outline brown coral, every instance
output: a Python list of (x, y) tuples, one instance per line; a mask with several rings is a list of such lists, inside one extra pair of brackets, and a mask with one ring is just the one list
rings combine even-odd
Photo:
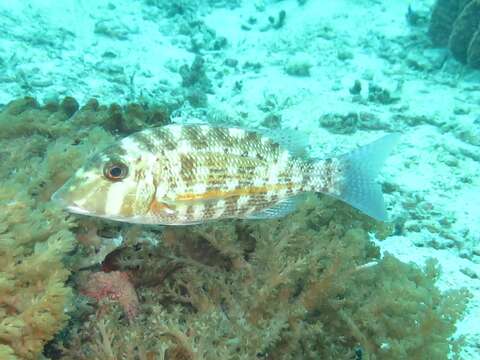
[(456, 59), (473, 67), (480, 68), (480, 0), (437, 0), (433, 10), (429, 30), (429, 34), (435, 46), (442, 46), (447, 45)]
[[(411, 265), (402, 263), (389, 255), (381, 258), (378, 249), (369, 239), (368, 232), (380, 230), (376, 225), (344, 205), (329, 199), (316, 200), (312, 198), (296, 213), (281, 221), (237, 222), (220, 222), (187, 228), (171, 228), (161, 233), (153, 232), (147, 236), (157, 241), (157, 246), (145, 244), (136, 248), (125, 248), (117, 254), (117, 266), (126, 271), (135, 270), (142, 310), (137, 321), (132, 326), (119, 319), (118, 313), (107, 314), (104, 318), (111, 340), (106, 348), (100, 348), (90, 339), (100, 337), (104, 331), (93, 322), (82, 324), (65, 351), (70, 357), (73, 349), (82, 349), (82, 354), (75, 353), (78, 359), (100, 358), (110, 351), (117, 357), (129, 352), (131, 358), (143, 358), (148, 353), (157, 358), (194, 360), (207, 359), (350, 359), (361, 353), (367, 359), (388, 359), (419, 358), (447, 359), (449, 346), (457, 344), (449, 339), (455, 328), (454, 322), (460, 318), (468, 295), (463, 291), (440, 292), (433, 284), (439, 272), (433, 262), (423, 270)], [(161, 275), (161, 286), (152, 282), (153, 274), (164, 274), (173, 263), (182, 264), (166, 276)], [(140, 345), (133, 353), (125, 345), (133, 342)], [(191, 249), (200, 249), (201, 257), (196, 254)]]
[(49, 163), (49, 154), (56, 158), (55, 147), (50, 144), (52, 131), (60, 133), (67, 131), (63, 121), (69, 116), (60, 110), (51, 111), (41, 107), (30, 97), (10, 103), (0, 114), (0, 156), (2, 160), (0, 166), (0, 238), (0, 359), (37, 359), (44, 347), (65, 324), (68, 317), (65, 311), (70, 299), (71, 290), (65, 283), (70, 273), (63, 261), (66, 255), (73, 249), (74, 237), (70, 230), (72, 222), (66, 219), (63, 212), (45, 203), (44, 199), (48, 197), (53, 174), (58, 174), (59, 164), (53, 165)]
[[(151, 126), (168, 121), (169, 110), (163, 106), (150, 107), (137, 105), (105, 107), (93, 100), (81, 108), (73, 98), (65, 98), (61, 103), (50, 103), (42, 106), (35, 99), (29, 97), (13, 101), (0, 111), (0, 234), (0, 359), (38, 359), (45, 346), (65, 325), (72, 307), (72, 289), (66, 283), (71, 271), (86, 264), (84, 254), (89, 252), (78, 250), (89, 245), (77, 243), (73, 232), (79, 230), (72, 218), (49, 202), (51, 195), (91, 153), (114, 141), (114, 133), (121, 131), (129, 132), (139, 127)], [(93, 232), (84, 234), (93, 240)], [(81, 233), (76, 238), (83, 238)]]
[[(0, 179), (0, 359), (33, 358), (60, 352), (65, 359), (259, 359), (307, 359), (352, 358), (387, 359), (420, 358), (446, 359), (449, 347), (459, 344), (450, 338), (469, 298), (465, 291), (440, 292), (434, 285), (438, 270), (431, 264), (425, 269), (402, 263), (390, 256), (381, 257), (378, 249), (369, 238), (370, 232), (379, 235), (384, 229), (348, 207), (328, 198), (310, 197), (297, 212), (280, 221), (226, 221), (185, 228), (137, 228), (123, 232), (128, 245), (115, 251), (103, 263), (104, 270), (130, 274), (140, 301), (125, 301), (127, 312), (133, 315), (139, 310), (136, 321), (126, 321), (119, 306), (110, 307), (100, 319), (77, 297), (71, 303), (69, 294), (77, 290), (66, 285), (69, 269), (92, 269), (101, 259), (96, 255), (109, 231), (112, 238), (118, 236), (119, 228), (109, 227), (105, 223), (73, 220), (47, 202), (50, 196), (92, 152), (114, 140), (118, 130), (131, 131), (130, 127), (116, 127), (113, 114), (123, 114), (124, 108), (100, 106), (96, 100), (79, 109), (71, 99), (60, 104), (39, 105), (31, 98), (11, 103), (0, 115), (0, 169), (5, 176)], [(91, 276), (95, 296), (123, 298), (110, 280), (97, 288), (105, 274)], [(73, 318), (60, 337), (53, 338), (66, 324), (66, 310)], [(73, 275), (68, 284), (75, 286), (81, 282)], [(120, 293), (135, 299), (130, 284), (129, 290)], [(139, 126), (153, 118), (148, 111)], [(141, 109), (133, 107), (132, 115)]]

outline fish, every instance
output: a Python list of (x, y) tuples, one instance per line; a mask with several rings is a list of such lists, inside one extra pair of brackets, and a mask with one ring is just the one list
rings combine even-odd
[(346, 202), (371, 217), (386, 222), (388, 218), (380, 186), (375, 180), (382, 165), (399, 139), (399, 134), (393, 133), (343, 155), (319, 158), (298, 155), (284, 143), (260, 131), (224, 126), (215, 126), (207, 124), (175, 124), (145, 129), (127, 136), (89, 158), (52, 196), (52, 200), (71, 213), (92, 216), (129, 223), (157, 225), (187, 225), (228, 218), (247, 219), (265, 219), (280, 218), (294, 211), (302, 196), (307, 193), (323, 193)]

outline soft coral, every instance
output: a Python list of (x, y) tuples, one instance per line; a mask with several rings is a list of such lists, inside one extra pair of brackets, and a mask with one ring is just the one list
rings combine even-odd
[(138, 313), (139, 309), (139, 303), (137, 295), (127, 273), (119, 271), (114, 271), (110, 272), (97, 272), (90, 274), (90, 275), (81, 292), (85, 295), (93, 298), (99, 301), (106, 298), (119, 302), (130, 321), (132, 321)]

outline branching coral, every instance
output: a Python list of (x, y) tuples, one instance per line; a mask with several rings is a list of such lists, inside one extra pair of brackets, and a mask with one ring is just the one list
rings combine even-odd
[[(378, 248), (369, 240), (369, 232), (376, 231), (378, 236), (385, 230), (349, 208), (330, 199), (311, 198), (298, 212), (281, 221), (237, 222), (223, 222), (187, 228), (170, 228), (162, 232), (154, 231), (142, 234), (145, 238), (157, 241), (158, 245), (145, 242), (140, 246), (121, 249), (109, 264), (119, 270), (131, 272), (141, 301), (139, 319), (132, 326), (121, 320), (116, 312), (105, 315), (107, 330), (115, 334), (109, 346), (118, 358), (126, 351), (124, 344), (134, 340), (142, 346), (132, 355), (140, 358), (147, 353), (154, 358), (183, 359), (326, 359), (330, 358), (349, 359), (360, 353), (367, 359), (427, 358), (446, 359), (456, 321), (460, 318), (469, 295), (464, 290), (442, 293), (433, 285), (439, 273), (432, 263), (423, 270), (400, 262), (388, 254), (381, 259)], [(83, 348), (80, 359), (99, 358), (106, 351), (89, 341), (92, 333), (101, 334), (102, 330), (90, 321), (74, 327), (75, 339), (64, 350), (67, 355), (73, 349)]]
[[(48, 111), (39, 109), (35, 114), (33, 100), (27, 99), (9, 105), (0, 116), (0, 129), (5, 129), (0, 136), (0, 147), (2, 151), (1, 173), (5, 175), (0, 181), (0, 350), (1, 359), (36, 359), (43, 349), (44, 345), (63, 327), (67, 318), (65, 308), (72, 291), (65, 285), (69, 272), (62, 262), (64, 257), (73, 247), (73, 236), (69, 230), (72, 225), (60, 210), (53, 208), (43, 202), (44, 190), (51, 188), (46, 184), (50, 179), (47, 173), (47, 160), (43, 157), (49, 142), (43, 137), (49, 134), (48, 126), (54, 124), (48, 120), (38, 126), (36, 135), (28, 139), (24, 134), (36, 132), (34, 126), (29, 127), (27, 123), (37, 115), (47, 115)], [(53, 131), (64, 132), (64, 126), (58, 125)]]
[(23, 98), (8, 104), (0, 113), (0, 236), (0, 359), (37, 359), (48, 342), (65, 326), (71, 308), (71, 287), (66, 284), (71, 270), (77, 268), (83, 259), (73, 232), (77, 230), (72, 218), (67, 218), (65, 213), (49, 203), (50, 196), (92, 152), (114, 140), (112, 133), (133, 131), (136, 126), (143, 127), (168, 121), (168, 111), (160, 107), (150, 109), (133, 104), (124, 108), (119, 106), (105, 107), (92, 100), (82, 109), (73, 98), (66, 98), (59, 104), (51, 103), (41, 106), (33, 98)]
[[(364, 359), (421, 358), (446, 359), (449, 347), (459, 344), (449, 339), (469, 297), (464, 290), (441, 293), (434, 285), (439, 272), (432, 263), (424, 269), (402, 263), (389, 255), (382, 258), (377, 247), (369, 239), (369, 233), (388, 233), (388, 228), (372, 222), (348, 207), (329, 198), (310, 197), (297, 212), (284, 219), (267, 221), (225, 221), (184, 228), (122, 228), (102, 222), (68, 217), (48, 203), (49, 197), (90, 154), (114, 140), (118, 131), (130, 132), (133, 128), (120, 126), (127, 107), (104, 107), (93, 101), (79, 108), (71, 100), (40, 107), (32, 98), (11, 103), (0, 115), (0, 148), (2, 177), (0, 184), (0, 359), (37, 359), (48, 341), (44, 354), (52, 358), (97, 359), (329, 359), (350, 359), (361, 354)], [(83, 297), (69, 295), (83, 290), (79, 268), (88, 277), (87, 286), (97, 298), (114, 296), (120, 298), (111, 277), (125, 283), (124, 273), (129, 273), (128, 287), (127, 320), (120, 306), (108, 306), (100, 318), (94, 308), (87, 306)], [(109, 253), (108, 238), (124, 238), (124, 246)], [(139, 126), (149, 126), (153, 114), (144, 108), (145, 116), (137, 118)], [(67, 314), (72, 316), (68, 325), (56, 338), (52, 339), (66, 324)]]

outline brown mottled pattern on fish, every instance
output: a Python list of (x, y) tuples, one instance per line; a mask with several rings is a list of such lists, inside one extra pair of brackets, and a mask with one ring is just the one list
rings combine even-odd
[[(372, 210), (362, 205), (348, 187), (348, 181), (357, 186), (370, 186), (370, 182), (349, 178), (357, 175), (358, 170), (348, 157), (313, 160), (294, 157), (291, 152), (270, 138), (259, 133), (236, 128), (224, 128), (205, 125), (174, 125), (144, 130), (125, 138), (94, 157), (69, 180), (53, 197), (64, 202), (67, 208), (73, 212), (130, 222), (157, 224), (188, 224), (223, 218), (273, 217), (285, 214), (291, 208), (290, 201), (295, 195), (305, 192), (321, 192), (342, 198), (374, 216), (382, 217), (385, 212), (381, 209)], [(369, 193), (362, 190), (359, 196)]]
[[(258, 134), (238, 129), (227, 129), (197, 125), (195, 126), (175, 126), (156, 129), (133, 136), (132, 140), (138, 142), (139, 147), (165, 156), (167, 168), (161, 169), (157, 177), (166, 180), (161, 188), (173, 190), (165, 194), (160, 191), (155, 200), (161, 203), (165, 195), (170, 195), (169, 203), (181, 202), (177, 207), (178, 220), (191, 222), (220, 217), (238, 217), (263, 209), (262, 205), (275, 203), (278, 199), (277, 191), (286, 196), (292, 195), (294, 187), (290, 180), (290, 172), (296, 163), (296, 170), (301, 170), (298, 161), (291, 160), (287, 150), (280, 150), (278, 144)], [(273, 163), (278, 171), (269, 173), (268, 169)], [(156, 144), (157, 148), (153, 148), (153, 137), (157, 139)], [(219, 204), (218, 200), (224, 197), (228, 199)], [(300, 190), (300, 183), (294, 189)], [(175, 142), (177, 144), (175, 148), (171, 144)], [(283, 156), (280, 160), (279, 153)]]

